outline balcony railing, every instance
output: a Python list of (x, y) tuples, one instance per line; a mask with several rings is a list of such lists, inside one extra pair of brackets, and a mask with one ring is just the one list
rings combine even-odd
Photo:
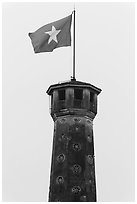
[[(97, 111), (97, 107), (95, 103), (91, 103), (90, 101), (90, 107), (89, 108), (87, 107), (83, 107), (82, 100), (74, 99), (73, 102), (73, 106), (72, 104), (71, 108), (81, 109), (84, 108), (82, 109), (87, 109), (87, 111), (91, 111), (95, 113), (96, 115)], [(52, 103), (52, 106), (50, 108), (50, 112), (59, 111), (63, 109), (66, 109), (67, 107), (66, 101), (64, 100), (60, 100), (57, 102), (57, 106), (55, 107), (54, 108)]]

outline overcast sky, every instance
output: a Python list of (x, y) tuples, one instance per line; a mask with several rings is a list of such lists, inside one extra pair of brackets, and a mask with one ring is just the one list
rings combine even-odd
[[(28, 33), (36, 30), (46, 24), (57, 20), (71, 14), (73, 7), (73, 3), (4, 3), (3, 6), (3, 201), (47, 201), (49, 184), (52, 149), (53, 129), (54, 124), (49, 113), (49, 98), (46, 91), (50, 85), (62, 81), (69, 80), (72, 73), (72, 47), (59, 48), (50, 53), (46, 53), (34, 54), (34, 53)], [(97, 195), (98, 201), (134, 201), (134, 95), (134, 3), (76, 3), (76, 79), (82, 81), (90, 83), (102, 89), (101, 93), (98, 97), (98, 113), (94, 121), (94, 138), (97, 188)]]

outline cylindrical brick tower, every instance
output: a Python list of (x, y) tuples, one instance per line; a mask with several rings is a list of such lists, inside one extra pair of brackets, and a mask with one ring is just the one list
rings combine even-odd
[(97, 112), (97, 96), (102, 90), (88, 83), (72, 80), (67, 82), (51, 85), (47, 91), (47, 94), (51, 96), (51, 115), (54, 121), (54, 129), (53, 148), (52, 157), (51, 172), (50, 181), (49, 198), (49, 202), (91, 202), (96, 202), (96, 186), (95, 173), (94, 150), (93, 125), (93, 120)]

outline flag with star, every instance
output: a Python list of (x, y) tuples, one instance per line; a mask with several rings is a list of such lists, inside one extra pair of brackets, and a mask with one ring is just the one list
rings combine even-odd
[(57, 21), (45, 25), (34, 32), (33, 33), (29, 33), (29, 38), (30, 36), (31, 40), (34, 50), (35, 53), (46, 52), (51, 52), (56, 48), (66, 46), (70, 46), (71, 44), (71, 30), (70, 32), (71, 25), (72, 15), (70, 15), (66, 17)]

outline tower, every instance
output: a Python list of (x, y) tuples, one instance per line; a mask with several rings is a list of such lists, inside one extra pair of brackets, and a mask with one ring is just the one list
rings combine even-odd
[(53, 146), (52, 159), (50, 180), (49, 201), (54, 202), (60, 201), (61, 202), (96, 202), (96, 186), (95, 173), (94, 150), (93, 125), (93, 120), (97, 113), (97, 96), (102, 90), (88, 83), (77, 81), (73, 79), (67, 82), (55, 84), (50, 86), (47, 91), (47, 94), (51, 96), (51, 115), (54, 121), (54, 127)]

